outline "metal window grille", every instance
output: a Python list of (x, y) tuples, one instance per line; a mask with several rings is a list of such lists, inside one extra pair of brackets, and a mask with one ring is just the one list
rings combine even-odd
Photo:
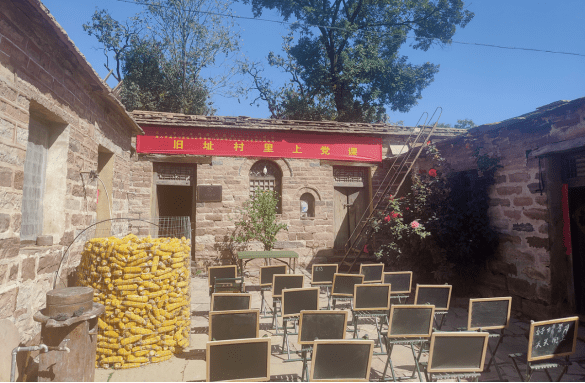
[(366, 183), (366, 176), (365, 169), (357, 167), (334, 167), (333, 171), (334, 181), (337, 182), (361, 182)]

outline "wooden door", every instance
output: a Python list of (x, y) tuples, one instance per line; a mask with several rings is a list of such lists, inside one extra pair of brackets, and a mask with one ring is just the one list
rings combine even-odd
[(357, 234), (356, 228), (360, 224), (360, 220), (365, 219), (364, 213), (368, 205), (368, 197), (367, 188), (363, 187), (334, 187), (334, 231), (335, 235), (334, 244), (334, 248), (343, 250), (353, 232), (352, 243), (353, 243)]

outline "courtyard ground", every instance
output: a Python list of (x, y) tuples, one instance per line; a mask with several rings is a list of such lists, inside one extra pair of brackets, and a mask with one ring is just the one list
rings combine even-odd
[[(122, 381), (206, 381), (206, 367), (205, 354), (208, 337), (208, 319), (210, 304), (206, 276), (193, 276), (191, 283), (191, 309), (192, 313), (191, 324), (191, 345), (182, 353), (165, 362), (127, 370), (96, 369), (95, 381), (109, 382)], [(506, 336), (497, 353), (496, 359), (501, 367), (503, 379), (509, 381), (521, 381), (507, 354), (526, 352), (528, 341), (526, 337), (529, 326), (529, 322), (512, 319), (509, 327), (506, 331)], [(302, 366), (302, 362), (284, 362), (288, 356), (281, 353), (282, 336), (276, 335), (269, 318), (260, 318), (260, 337), (271, 336), (272, 353), (270, 371), (272, 381), (300, 381)], [(561, 381), (585, 381), (585, 328), (580, 326), (576, 353), (571, 357), (572, 365)], [(451, 300), (451, 307), (442, 330), (447, 331), (465, 327), (467, 323), (467, 315), (468, 299), (455, 299)], [(398, 377), (410, 377), (414, 370), (414, 364), (411, 350), (405, 346), (396, 346), (392, 354), (392, 360)], [(260, 308), (261, 297), (258, 285), (258, 266), (247, 269), (246, 287), (247, 291), (253, 293), (252, 308)], [(370, 381), (376, 381), (381, 378), (386, 361), (386, 355), (374, 355), (371, 368)], [(360, 325), (360, 338), (367, 333), (370, 339), (377, 339), (374, 321), (363, 320), (364, 325)], [(480, 381), (500, 381), (493, 365), (490, 370), (481, 374)], [(543, 372), (535, 372), (531, 381), (542, 381), (548, 379)], [(300, 350), (296, 336), (290, 336), (291, 349)], [(310, 288), (310, 274), (298, 268), (296, 272), (305, 274), (305, 285)], [(321, 294), (321, 307), (326, 306), (325, 294)], [(269, 292), (266, 296), (268, 302), (273, 302)], [(421, 360), (426, 361), (429, 355), (423, 354)], [(346, 337), (351, 338), (353, 333), (347, 333)], [(491, 340), (492, 348), (497, 340)], [(341, 304), (338, 309), (346, 309)], [(419, 381), (416, 377), (409, 381)]]

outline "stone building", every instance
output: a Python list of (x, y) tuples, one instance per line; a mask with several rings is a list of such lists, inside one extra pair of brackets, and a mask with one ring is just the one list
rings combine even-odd
[(540, 107), (536, 111), (500, 122), (480, 126), (470, 130), (467, 135), (439, 143), (438, 147), (453, 170), (462, 171), (473, 169), (475, 164), (471, 154), (474, 148), (481, 147), (481, 153), (500, 158), (502, 167), (496, 172), (496, 183), (490, 190), (491, 205), (489, 213), (492, 224), (500, 234), (500, 243), (496, 258), (476, 283), (484, 296), (512, 296), (515, 310), (523, 313), (534, 319), (577, 313), (585, 316), (585, 97), (571, 101), (560, 101)]
[[(45, 304), (45, 293), (54, 287), (67, 283), (67, 274), (79, 263), (78, 241), (71, 249), (61, 268), (62, 280), (55, 282), (55, 276), (67, 247), (72, 243), (76, 235), (96, 219), (125, 216), (128, 210), (128, 174), (130, 169), (131, 135), (143, 134), (140, 128), (91, 67), (49, 12), (38, 0), (0, 0), (0, 131), (0, 318), (12, 320), (19, 329), (22, 342), (29, 342), (41, 328), (32, 318), (33, 314)], [(91, 176), (92, 170), (100, 179)]]
[[(200, 270), (211, 264), (230, 263), (230, 252), (226, 250), (226, 243), (235, 226), (242, 203), (248, 199), (253, 189), (275, 189), (281, 196), (279, 208), (280, 220), (288, 225), (288, 230), (279, 232), (275, 249), (290, 249), (299, 253), (301, 265), (334, 260), (335, 250), (342, 249), (365, 211), (369, 213), (373, 199), (387, 170), (384, 166), (389, 158), (404, 151), (404, 146), (413, 133), (413, 128), (375, 124), (275, 120), (240, 117), (212, 117), (152, 112), (134, 111), (132, 115), (145, 132), (145, 136), (138, 137), (137, 148), (138, 154), (133, 163), (130, 190), (135, 197), (131, 202), (130, 213), (151, 216), (190, 215), (196, 244), (193, 248), (194, 263)], [(443, 139), (461, 134), (459, 129), (437, 128), (433, 139)], [(220, 194), (208, 194), (215, 188)], [(363, 155), (368, 149), (372, 155)]]

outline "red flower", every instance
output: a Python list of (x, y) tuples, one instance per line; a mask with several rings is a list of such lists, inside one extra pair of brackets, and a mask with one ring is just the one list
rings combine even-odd
[(367, 244), (365, 245), (364, 246), (363, 252), (365, 253), (369, 253), (368, 249), (367, 248)]
[(431, 140), (427, 141), (427, 145), (431, 145), (431, 141), (429, 141)]
[(421, 225), (416, 221), (412, 221), (410, 225), (413, 229), (417, 228)]
[(407, 210), (410, 210), (409, 207), (404, 208)]
[(419, 174), (424, 174), (425, 172), (425, 170), (423, 169), (419, 169)]
[(393, 210), (391, 214), (392, 218), (396, 218), (399, 217), (399, 214), (394, 212)]
[(385, 217), (384, 220), (386, 222), (390, 222), (391, 218), (389, 215)]
[(437, 175), (437, 171), (434, 169), (430, 169), (428, 173), (431, 177), (436, 177)]

